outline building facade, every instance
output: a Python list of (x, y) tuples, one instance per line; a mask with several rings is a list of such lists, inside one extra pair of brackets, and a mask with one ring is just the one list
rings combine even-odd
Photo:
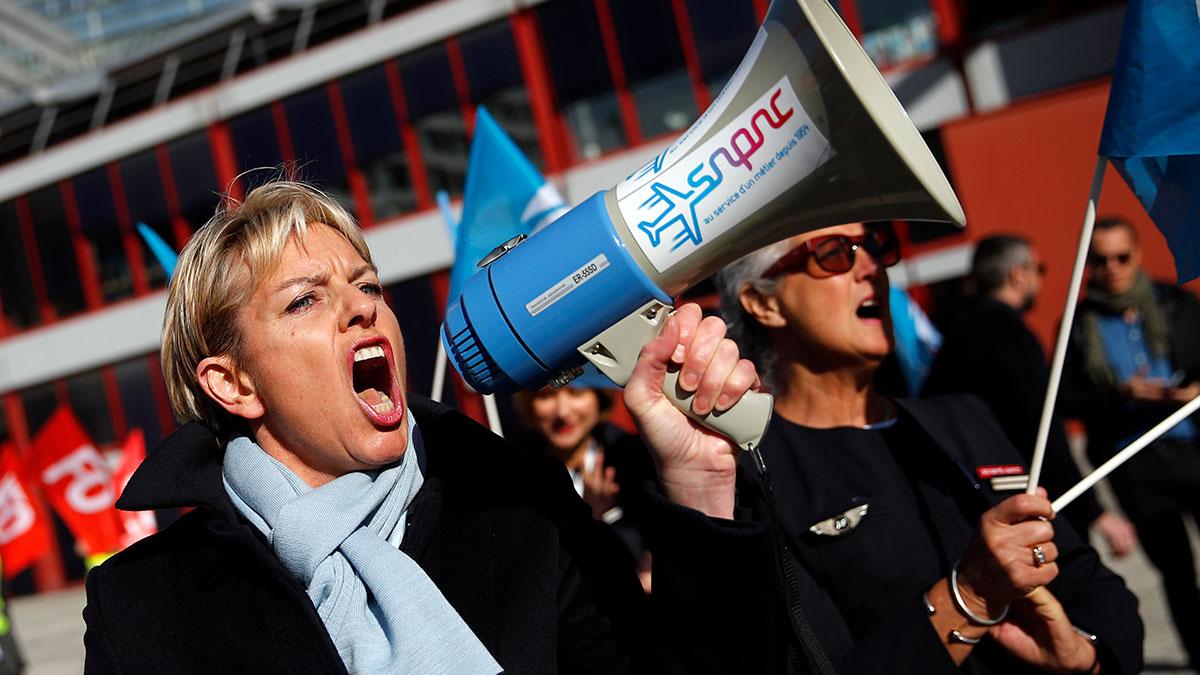
[[(133, 427), (142, 428), (151, 447), (174, 427), (157, 360), (166, 275), (134, 231), (144, 221), (177, 249), (207, 220), (225, 192), (236, 198), (287, 165), (336, 196), (356, 215), (366, 232), (408, 343), (411, 390), (428, 393), (452, 250), (433, 199), (438, 190), (461, 195), (476, 106), (483, 104), (573, 204), (615, 183), (659, 150), (704, 110), (743, 56), (769, 4), (765, 0), (333, 0), (325, 2), (263, 2), (215, 14), (165, 46), (127, 57), (84, 78), (0, 105), (0, 436), (22, 451), (54, 408), (71, 405), (99, 445), (116, 443)], [(963, 275), (973, 239), (1001, 228), (1035, 234), (1035, 226), (1008, 218), (988, 166), (1008, 148), (987, 131), (998, 126), (1020, 136), (1049, 108), (1066, 111), (1059, 124), (1098, 131), (1123, 9), (1121, 3), (1081, 0), (1024, 3), (963, 0), (841, 0), (835, 4), (886, 76), (956, 184), (972, 224), (965, 234), (934, 226), (901, 226), (909, 259), (894, 278), (899, 284), (942, 284)], [(67, 544), (32, 574), (28, 584), (47, 589), (83, 572)], [(1069, 196), (1073, 163), (1050, 198), (1083, 206), (1091, 159), (1083, 151), (1084, 186)], [(1078, 231), (1076, 218), (1061, 223), (1062, 232)], [(1025, 176), (1017, 159), (1003, 170)], [(1010, 196), (1024, 187), (999, 181)]]

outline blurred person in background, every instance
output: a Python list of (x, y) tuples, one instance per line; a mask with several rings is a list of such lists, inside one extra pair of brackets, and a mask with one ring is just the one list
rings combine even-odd
[[(1142, 254), (1136, 229), (1126, 219), (1110, 217), (1097, 220), (1089, 251), (1089, 276), (1085, 295), (1076, 312), (1059, 401), (1065, 413), (1086, 422), (1089, 458), (1098, 466), (1200, 393), (1200, 302), (1192, 294), (1172, 284), (1152, 281), (1142, 268)], [(1194, 559), (1184, 521), (1185, 513), (1200, 519), (1200, 417), (1194, 416), (1179, 424), (1112, 474), (1109, 479), (1126, 515), (1133, 521), (1144, 550), (1161, 575), (1171, 614), (1193, 666), (1200, 666), (1200, 597)]]
[[(684, 304), (642, 351), (625, 393), (625, 403), (653, 455), (659, 481), (645, 490), (654, 531), (656, 594), (647, 600), (630, 570), (622, 569), (623, 547), (576, 495), (559, 461), (521, 453), (463, 415), (403, 389), (407, 365), (398, 319), (385, 302), (371, 254), (354, 220), (336, 201), (302, 184), (278, 181), (256, 188), (240, 204), (231, 200), (187, 243), (170, 284), (163, 333), (163, 369), (173, 410), (185, 423), (152, 452), (131, 479), (118, 505), (123, 508), (196, 507), (169, 527), (129, 547), (87, 574), (86, 672), (418, 672), (422, 673), (629, 672), (761, 670), (775, 652), (769, 614), (756, 610), (771, 603), (768, 524), (734, 512), (736, 460), (731, 442), (693, 423), (661, 393), (669, 364), (695, 385), (693, 412), (707, 415), (716, 400), (732, 405), (757, 381), (752, 364), (739, 358), (719, 319), (703, 320), (699, 307)], [(764, 646), (749, 658), (731, 647), (751, 641)]]
[(928, 400), (889, 399), (875, 392), (872, 380), (892, 348), (885, 267), (899, 261), (899, 242), (890, 227), (853, 224), (810, 232), (765, 248), (727, 267), (719, 277), (723, 311), (744, 353), (753, 359), (775, 394), (775, 413), (761, 447), (793, 565), (801, 570), (798, 592), (804, 611), (821, 618), (813, 626), (839, 672), (1010, 673), (1023, 671), (1133, 673), (1140, 671), (1142, 628), (1133, 596), (1066, 522), (1055, 520), (1045, 494), (1008, 496), (976, 477), (978, 469), (1022, 461), (988, 411), (975, 397), (957, 395)]
[(647, 593), (650, 589), (650, 562), (636, 497), (644, 481), (653, 480), (653, 464), (640, 437), (626, 432), (606, 420), (613, 403), (613, 392), (599, 387), (578, 386), (588, 384), (577, 380), (570, 385), (556, 388), (548, 386), (534, 392), (520, 391), (513, 398), (519, 418), (531, 432), (525, 449), (538, 453), (548, 453), (563, 463), (571, 477), (576, 491), (591, 508), (594, 517), (612, 526), (625, 543), (637, 564), (640, 579)]
[[(925, 397), (958, 392), (977, 395), (986, 405), (1026, 464), (1031, 460), (1049, 379), (1048, 364), (1040, 342), (1024, 321), (1025, 315), (1032, 309), (1041, 290), (1045, 267), (1038, 253), (1027, 239), (1016, 235), (994, 235), (981, 240), (974, 251), (970, 276), (975, 291), (974, 302), (951, 318), (942, 347), (935, 358), (923, 390)], [(1137, 544), (1134, 528), (1126, 519), (1101, 507), (1093, 491), (1085, 492), (1061, 514), (1084, 536), (1093, 526), (1118, 558), (1129, 554)], [(1042, 484), (1053, 498), (1062, 494), (1081, 480), (1080, 470), (1072, 458), (1063, 424), (1057, 417), (1052, 421), (1043, 468)], [(1015, 491), (1024, 487), (1012, 484)]]

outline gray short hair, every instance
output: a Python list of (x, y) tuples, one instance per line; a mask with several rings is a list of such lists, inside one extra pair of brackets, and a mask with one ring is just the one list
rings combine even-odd
[(1032, 260), (1029, 240), (1018, 235), (1002, 234), (987, 237), (980, 241), (975, 250), (972, 261), (971, 277), (979, 294), (990, 295), (1004, 286), (1011, 271), (1016, 267), (1029, 264)]
[(772, 387), (776, 356), (775, 350), (764, 327), (743, 308), (740, 299), (741, 290), (748, 284), (764, 295), (774, 295), (778, 290), (779, 278), (764, 278), (763, 273), (789, 249), (788, 241), (784, 240), (764, 247), (728, 265), (717, 273), (715, 280), (720, 295), (721, 313), (727, 325), (728, 336), (739, 344), (743, 356), (754, 363), (762, 380), (768, 387)]

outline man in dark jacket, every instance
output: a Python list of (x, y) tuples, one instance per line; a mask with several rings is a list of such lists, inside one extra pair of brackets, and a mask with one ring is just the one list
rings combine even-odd
[[(1174, 285), (1152, 282), (1141, 268), (1141, 252), (1135, 228), (1122, 218), (1107, 218), (1098, 220), (1090, 246), (1088, 294), (1077, 308), (1060, 399), (1066, 413), (1086, 421), (1089, 454), (1096, 465), (1111, 457), (1182, 405), (1200, 394), (1200, 300)], [(1193, 415), (1112, 474), (1110, 480), (1122, 506), (1136, 527), (1139, 538), (1152, 563), (1159, 569), (1172, 616), (1193, 665), (1200, 665), (1200, 595), (1192, 552), (1183, 519), (1185, 513), (1200, 520), (1200, 418)]]
[[(953, 393), (971, 393), (983, 400), (1026, 463), (1032, 458), (1049, 376), (1046, 358), (1040, 342), (1025, 323), (1022, 316), (1032, 308), (1040, 291), (1044, 269), (1040, 257), (1027, 239), (1012, 235), (996, 235), (981, 240), (974, 253), (970, 277), (978, 294), (971, 305), (951, 321), (942, 346), (934, 360), (922, 394), (926, 396)], [(1103, 510), (1093, 492), (1086, 492), (1062, 513), (1083, 537), (1093, 526), (1119, 558), (1128, 554), (1137, 543), (1132, 525), (1120, 515)], [(1041, 480), (1052, 498), (1059, 496), (1082, 479), (1070, 453), (1061, 420), (1052, 420)]]
[[(494, 673), (754, 670), (774, 661), (772, 621), (778, 615), (764, 519), (734, 520), (735, 459), (730, 442), (693, 424), (660, 392), (667, 367), (674, 363), (699, 415), (738, 398), (757, 380), (751, 364), (737, 357), (719, 319), (703, 320), (696, 306), (680, 307), (660, 336), (644, 349), (624, 398), (658, 466), (658, 487), (646, 487), (656, 578), (654, 601), (645, 601), (617, 540), (592, 518), (557, 462), (523, 456), (459, 414), (403, 391), (405, 360), (398, 322), (386, 304), (362, 233), (338, 203), (303, 185), (278, 181), (259, 188), (198, 231), (180, 257), (168, 296), (162, 354), (171, 406), (186, 424), (152, 453), (130, 482), (120, 504), (125, 508), (197, 507), (175, 524), (96, 567), (87, 578), (87, 672), (367, 672)], [(731, 646), (752, 641), (760, 647), (749, 661)]]

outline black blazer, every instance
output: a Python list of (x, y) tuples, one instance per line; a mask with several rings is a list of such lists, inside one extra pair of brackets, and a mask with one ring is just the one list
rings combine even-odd
[[(940, 551), (935, 554), (949, 563), (937, 577), (919, 580), (910, 587), (898, 587), (884, 579), (892, 567), (905, 564), (918, 553), (912, 550), (917, 537), (905, 536), (916, 528), (951, 530), (955, 514), (933, 513), (922, 524), (898, 520), (901, 510), (871, 498), (869, 512), (857, 527), (840, 537), (819, 537), (808, 532), (809, 525), (846, 510), (872, 486), (856, 481), (857, 470), (821, 444), (821, 431), (811, 432), (812, 444), (797, 448), (781, 442), (779, 421), (773, 421), (761, 445), (765, 463), (774, 483), (781, 525), (787, 534), (798, 572), (802, 605), (839, 674), (856, 673), (1015, 673), (1023, 670), (992, 644), (979, 646), (961, 670), (953, 664), (929, 620), (921, 596), (961, 554), (961, 550)], [(1023, 464), (986, 408), (974, 397), (957, 395), (925, 400), (897, 400), (901, 416), (930, 440), (929, 454), (944, 467), (952, 510), (966, 514), (967, 523), (977, 523), (980, 513), (1016, 492), (995, 492), (988, 481), (976, 477), (979, 466)], [(1135, 598), (1063, 519), (1055, 519), (1055, 541), (1060, 551), (1060, 574), (1049, 587), (1061, 601), (1073, 623), (1099, 636), (1099, 654), (1105, 674), (1141, 672), (1143, 631)], [(853, 625), (834, 597), (846, 597), (877, 615), (871, 625)], [(940, 539), (948, 546), (955, 545), (960, 531)], [(745, 457), (741, 469), (752, 470)]]
[[(427, 448), (424, 484), (410, 507), (402, 549), (417, 561), (502, 666), (510, 673), (663, 671), (724, 672), (745, 667), (760, 671), (774, 640), (771, 583), (771, 552), (766, 521), (718, 521), (669, 503), (646, 486), (654, 548), (655, 598), (645, 600), (619, 543), (576, 495), (560, 462), (520, 453), (455, 411), (412, 394), (408, 400)], [(237, 672), (344, 673), (345, 669), (304, 588), (278, 562), (261, 534), (236, 511), (221, 485), (222, 449), (207, 428), (189, 423), (161, 443), (132, 478), (118, 506), (133, 509), (198, 506), (165, 530), (140, 542), (91, 571), (87, 579), (86, 672)], [(751, 638), (763, 645), (760, 656), (734, 655), (731, 645)]]

